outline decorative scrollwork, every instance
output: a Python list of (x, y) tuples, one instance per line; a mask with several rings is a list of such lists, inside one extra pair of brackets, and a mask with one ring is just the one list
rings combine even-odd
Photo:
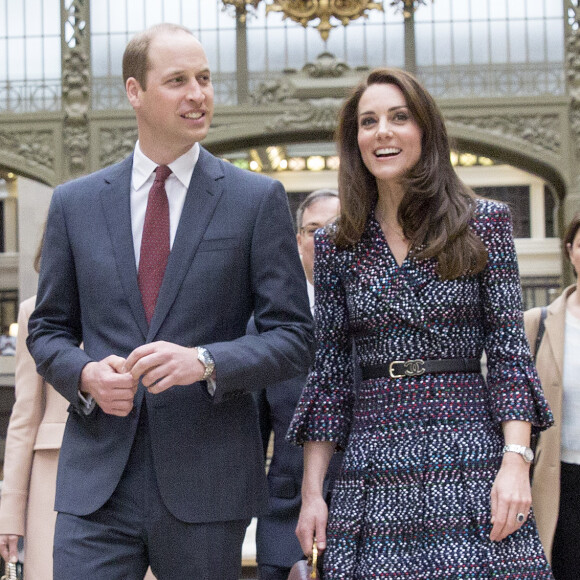
[(294, 110), (288, 111), (275, 120), (274, 122), (266, 126), (266, 131), (277, 131), (283, 129), (288, 129), (297, 130), (306, 128), (310, 129), (314, 128), (327, 131), (334, 131), (336, 127), (338, 112), (342, 104), (342, 100), (333, 98), (324, 98), (322, 99), (312, 99), (307, 101), (301, 102), (302, 108)]
[(89, 138), (88, 127), (84, 124), (76, 125), (66, 124), (63, 131), (65, 150), (71, 175), (79, 175), (85, 173), (87, 168), (87, 157), (89, 150)]
[(110, 129), (100, 129), (100, 143), (101, 143), (99, 164), (101, 168), (111, 165), (120, 161), (129, 155), (134, 149), (138, 136), (136, 128), (117, 127)]
[(412, 13), (414, 13), (420, 5), (427, 5), (427, 0), (393, 0), (390, 2), (390, 6), (394, 7), (397, 11), (402, 13), (404, 18), (407, 19), (411, 17)]
[(509, 139), (527, 143), (538, 151), (545, 151), (557, 154), (561, 152), (561, 135), (559, 131), (559, 115), (523, 115), (515, 117), (511, 115), (494, 115), (478, 117), (449, 116), (449, 124), (457, 125), (495, 135), (500, 135), (504, 139)]
[(87, 19), (83, 16), (89, 12), (85, 0), (65, 0), (65, 18), (64, 23), (65, 37), (65, 41), (68, 47), (72, 49), (80, 45), (86, 44), (87, 34)]
[(65, 121), (63, 131), (64, 147), (68, 164), (67, 168), (69, 176), (77, 176), (87, 172), (88, 168), (89, 136), (88, 114), (90, 106), (90, 31), (88, 27), (88, 17), (89, 3), (85, 0), (64, 0), (63, 24), (66, 47), (63, 52), (63, 70), (62, 83), (63, 105), (65, 116)]
[(568, 81), (568, 90), (571, 97), (569, 119), (570, 117), (570, 125), (575, 145), (576, 159), (580, 159), (580, 0), (568, 0), (568, 16), (566, 28), (566, 73)]
[(24, 159), (33, 167), (40, 167), (54, 172), (55, 160), (54, 136), (52, 131), (2, 131), (0, 134), (0, 150), (9, 152)]
[(90, 77), (89, 72), (89, 56), (79, 50), (74, 50), (67, 53), (64, 58), (63, 83), (63, 104), (68, 120), (73, 121), (81, 121), (85, 119), (87, 115), (89, 107), (89, 81)]
[(577, 30), (579, 28), (580, 16), (580, 2), (577, 0), (569, 0), (567, 13), (568, 17), (568, 24), (573, 30)]
[(374, 9), (383, 11), (382, 2), (378, 3), (367, 0), (275, 0), (266, 7), (266, 13), (272, 11), (284, 13), (284, 19), (289, 18), (307, 28), (309, 21), (320, 19), (317, 28), (323, 40), (327, 41), (331, 29), (335, 27), (331, 22), (332, 18), (339, 20), (344, 27), (352, 21), (362, 17), (368, 17), (367, 11)]
[(253, 103), (258, 105), (262, 105), (270, 103), (286, 101), (291, 98), (295, 91), (292, 85), (283, 79), (276, 79), (278, 80), (273, 80), (261, 82), (251, 96)]
[(303, 71), (313, 78), (334, 78), (343, 76), (350, 68), (347, 64), (339, 60), (332, 54), (328, 52), (324, 52), (319, 55), (314, 63), (308, 63), (303, 67)]
[(226, 11), (233, 8), (233, 16), (238, 18), (241, 22), (245, 22), (248, 11), (247, 6), (251, 6), (251, 7), (255, 12), (261, 0), (222, 0), (223, 5), (223, 9)]

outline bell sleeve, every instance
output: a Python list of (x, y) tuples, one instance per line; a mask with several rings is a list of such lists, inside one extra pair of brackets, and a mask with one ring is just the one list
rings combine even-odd
[(315, 324), (316, 350), (315, 361), (298, 404), (287, 435), (287, 440), (300, 445), (308, 441), (334, 441), (338, 449), (345, 449), (350, 430), (354, 400), (354, 387), (351, 338), (349, 332), (349, 322), (346, 293), (341, 277), (342, 264), (345, 253), (337, 249), (327, 231), (319, 230), (315, 237), (315, 256), (314, 275), (315, 297)]
[(488, 263), (481, 275), (481, 290), (488, 372), (487, 380), (493, 417), (499, 422), (518, 420), (530, 422), (536, 432), (553, 425), (553, 416), (544, 395), (532, 358), (524, 329), (521, 285), (513, 236), (511, 216), (508, 207), (499, 203), (486, 201), (478, 203), (478, 214), (474, 229), (486, 245), (488, 252)]

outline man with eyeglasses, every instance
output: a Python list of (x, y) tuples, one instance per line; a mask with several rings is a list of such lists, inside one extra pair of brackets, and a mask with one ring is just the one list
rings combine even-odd
[(311, 309), (314, 310), (314, 289), (313, 285), (314, 251), (314, 235), (317, 230), (332, 222), (338, 217), (340, 210), (340, 205), (337, 191), (332, 189), (318, 189), (309, 194), (303, 201), (299, 207), (296, 214), (297, 226), (297, 242), (308, 285), (308, 290)]
[[(274, 447), (268, 474), (270, 509), (267, 515), (258, 518), (256, 542), (259, 580), (286, 580), (293, 564), (304, 556), (295, 533), (301, 502), (301, 487), (303, 467), (303, 449), (285, 441), (285, 436), (306, 379), (303, 375), (265, 389), (259, 394), (260, 423), (265, 454), (272, 431), (274, 435)], [(307, 282), (311, 309), (314, 309), (313, 269), (314, 265), (314, 233), (337, 218), (340, 210), (338, 191), (331, 189), (320, 189), (312, 192), (303, 200), (296, 213), (297, 241)], [(332, 482), (338, 471), (342, 454), (336, 454), (331, 463), (325, 484), (329, 501)]]

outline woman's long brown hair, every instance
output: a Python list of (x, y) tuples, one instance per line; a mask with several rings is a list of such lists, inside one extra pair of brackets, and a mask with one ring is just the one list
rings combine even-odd
[(487, 251), (482, 241), (469, 227), (475, 208), (475, 193), (459, 179), (451, 163), (449, 141), (441, 112), (431, 96), (413, 76), (401, 69), (374, 69), (345, 102), (340, 114), (336, 137), (340, 159), (339, 178), (339, 191), (341, 203), (341, 212), (335, 239), (338, 247), (344, 248), (359, 242), (369, 215), (376, 205), (378, 194), (376, 179), (364, 165), (358, 146), (358, 107), (361, 96), (370, 85), (381, 83), (396, 85), (402, 91), (410, 112), (422, 131), (422, 150), (420, 159), (404, 180), (406, 190), (398, 210), (398, 219), (405, 235), (410, 241), (416, 257), (422, 259), (436, 257), (438, 264), (438, 273), (442, 279), (454, 279), (467, 274), (474, 274), (483, 270), (487, 262)]

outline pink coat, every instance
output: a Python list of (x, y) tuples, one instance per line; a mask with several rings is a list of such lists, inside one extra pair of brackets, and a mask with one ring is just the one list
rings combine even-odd
[(57, 462), (67, 416), (68, 402), (39, 376), (26, 346), (28, 320), (35, 303), (34, 296), (21, 304), (18, 318), (19, 330), (16, 349), (15, 398), (7, 434), (4, 464), (4, 476), (0, 504), (0, 533), (13, 534), (25, 536), (25, 575), (28, 580), (52, 578), (52, 542), (56, 512), (53, 511)]

